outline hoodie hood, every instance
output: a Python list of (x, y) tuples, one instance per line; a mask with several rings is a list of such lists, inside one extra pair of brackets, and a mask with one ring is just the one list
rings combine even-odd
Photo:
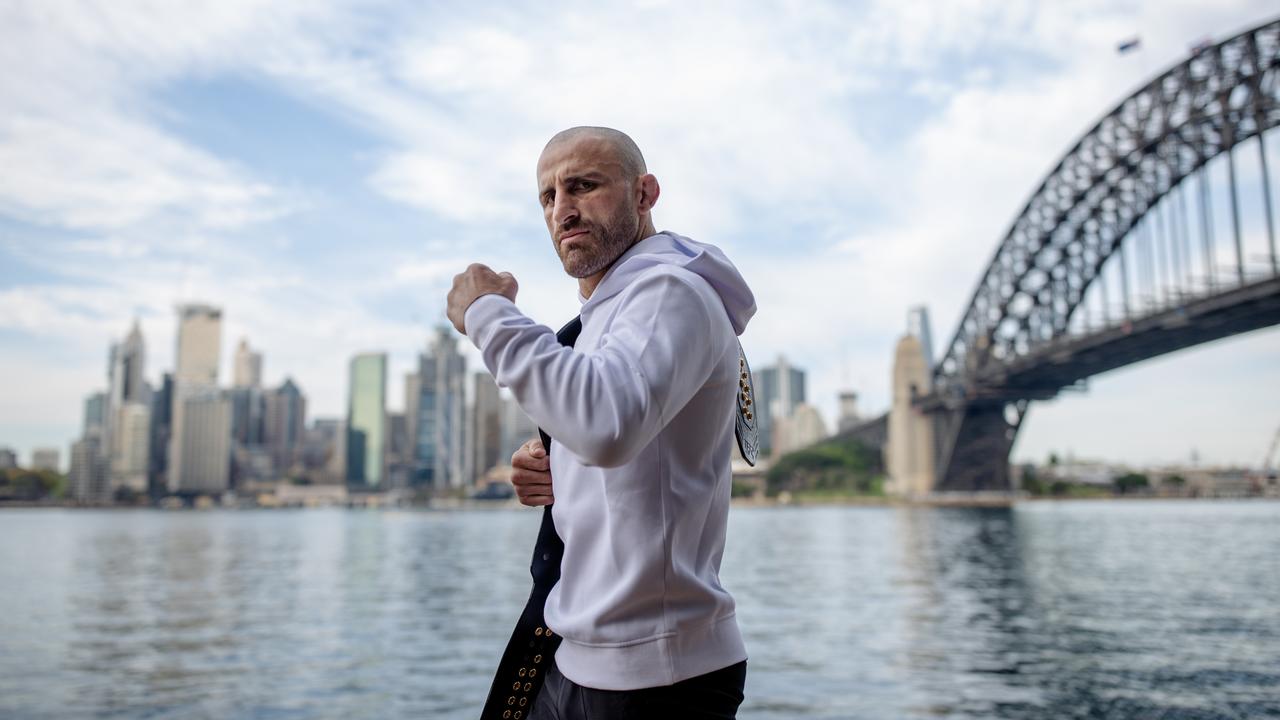
[(622, 291), (635, 276), (656, 265), (676, 265), (705, 279), (720, 297), (735, 333), (740, 336), (756, 310), (754, 295), (739, 272), (718, 247), (710, 244), (697, 242), (668, 231), (662, 231), (638, 242), (626, 251), (613, 265), (598, 285), (589, 299), (584, 299), (583, 311)]

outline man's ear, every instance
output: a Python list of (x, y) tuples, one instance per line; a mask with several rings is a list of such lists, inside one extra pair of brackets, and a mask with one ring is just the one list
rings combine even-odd
[(647, 213), (656, 203), (660, 194), (660, 187), (656, 177), (652, 174), (645, 174), (639, 178), (637, 183), (638, 203), (638, 210), (642, 213)]

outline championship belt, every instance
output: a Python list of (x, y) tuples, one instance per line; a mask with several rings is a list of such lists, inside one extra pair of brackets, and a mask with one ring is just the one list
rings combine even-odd
[[(549, 666), (561, 641), (545, 623), (544, 608), (547, 597), (560, 577), (560, 566), (564, 550), (563, 542), (555, 530), (552, 508), (549, 504), (544, 509), (530, 567), (533, 588), (502, 656), (481, 715), (481, 720), (521, 720), (527, 717), (544, 682), (545, 668)], [(735, 429), (739, 449), (747, 463), (754, 466), (758, 453), (759, 437), (752, 407), (753, 399), (752, 376), (744, 354), (739, 343), (739, 383)], [(573, 347), (582, 329), (581, 317), (576, 317), (557, 332), (557, 340), (562, 346)], [(549, 459), (551, 438), (539, 428), (539, 435)]]

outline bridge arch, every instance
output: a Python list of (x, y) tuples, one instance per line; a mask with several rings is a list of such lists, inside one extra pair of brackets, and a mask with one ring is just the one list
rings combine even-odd
[[(1268, 131), (1280, 124), (1280, 22), (1279, 18), (1202, 49), (1149, 81), (1101, 117), (1047, 173), (1007, 230), (979, 280), (946, 351), (934, 369), (934, 388), (916, 404), (935, 417), (937, 490), (1008, 489), (1008, 455), (1031, 400), (1045, 399), (1093, 374), (1190, 345), (1280, 322), (1280, 266), (1265, 143)], [(1262, 279), (1248, 277), (1242, 246), (1235, 150), (1254, 138), (1259, 153), (1268, 255)], [(1128, 279), (1142, 276), (1127, 266), (1131, 255), (1152, 252), (1151, 245), (1164, 263), (1181, 262), (1187, 282), (1163, 302), (1138, 302)], [(1211, 162), (1226, 162), (1235, 278), (1220, 281), (1207, 173)], [(1102, 313), (1108, 313), (1108, 274), (1119, 279), (1122, 311), (1096, 328), (1073, 332), (1073, 323), (1092, 289), (1103, 294)], [(1203, 283), (1193, 282), (1193, 236), (1199, 233)], [(1194, 228), (1186, 209), (1189, 187), (1200, 228)], [(1164, 247), (1147, 239), (1153, 224), (1165, 235)], [(1201, 329), (1187, 318), (1194, 316), (1204, 321)]]
[[(1263, 183), (1268, 185), (1263, 134), (1280, 124), (1280, 20), (1270, 21), (1200, 51), (1144, 85), (1097, 121), (1045, 176), (1008, 229), (976, 287), (958, 327), (936, 369), (935, 380), (940, 389), (962, 385), (968, 375), (990, 363), (1006, 363), (1067, 332), (1072, 316), (1108, 260), (1116, 256), (1139, 223), (1159, 202), (1192, 177), (1201, 177), (1207, 163), (1225, 154), (1234, 177), (1233, 148), (1256, 137), (1263, 160)], [(1266, 208), (1272, 266), (1275, 270), (1275, 225), (1268, 186)]]

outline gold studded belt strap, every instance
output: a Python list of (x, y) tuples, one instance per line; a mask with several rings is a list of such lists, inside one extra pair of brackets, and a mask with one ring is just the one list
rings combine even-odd
[[(530, 596), (502, 656), (481, 715), (481, 720), (521, 720), (528, 715), (543, 684), (546, 669), (551, 663), (561, 639), (546, 626), (544, 615), (545, 602), (549, 593), (559, 579), (564, 546), (555, 529), (551, 506), (545, 506), (530, 568), (533, 584)], [(556, 334), (561, 345), (572, 347), (582, 329), (581, 319), (577, 316)], [(549, 456), (551, 449), (551, 438), (539, 428), (542, 443)]]

